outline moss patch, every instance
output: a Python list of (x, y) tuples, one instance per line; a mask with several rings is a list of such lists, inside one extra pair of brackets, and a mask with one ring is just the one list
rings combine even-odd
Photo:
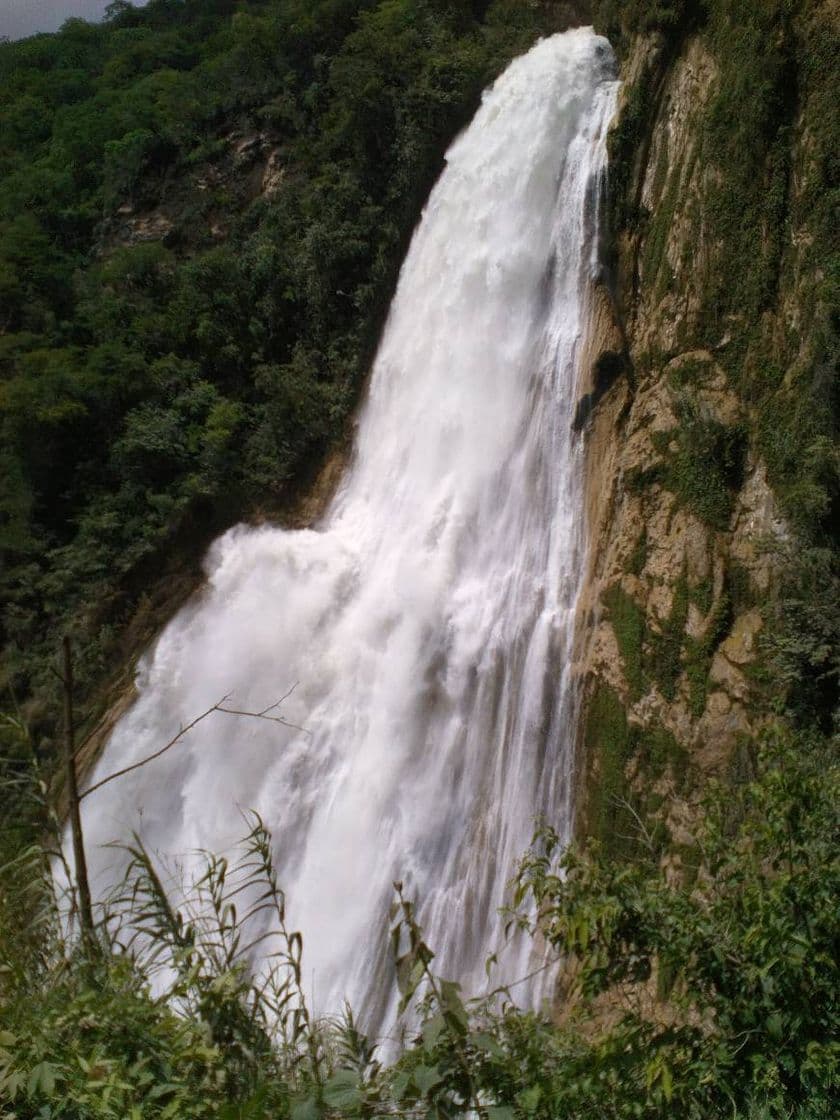
[(644, 647), (646, 628), (644, 611), (619, 585), (615, 585), (605, 593), (603, 600), (608, 612), (608, 617), (616, 637), (622, 662), (624, 674), (629, 690), (631, 703), (642, 695), (645, 685), (644, 662)]
[(585, 744), (590, 766), (594, 771), (589, 782), (585, 831), (613, 850), (619, 832), (618, 823), (625, 822), (626, 810), (621, 810), (621, 801), (627, 798), (628, 785), (625, 771), (629, 757), (629, 728), (623, 704), (617, 694), (607, 686), (599, 685), (589, 704), (585, 732)]
[(659, 817), (666, 798), (650, 788), (663, 777), (669, 777), (678, 791), (685, 789), (689, 773), (689, 755), (665, 728), (657, 724), (645, 728), (629, 723), (620, 697), (608, 686), (601, 683), (595, 690), (586, 712), (585, 741), (590, 773), (583, 824), (585, 833), (598, 839), (612, 857), (626, 859), (658, 854), (665, 849), (670, 839)]
[(642, 572), (647, 562), (648, 548), (647, 528), (644, 525), (635, 545), (628, 561), (627, 570), (632, 574), (639, 576)]
[[(693, 717), (699, 718), (705, 709), (709, 674), (714, 654), (731, 630), (734, 618), (752, 605), (749, 575), (742, 565), (732, 562), (725, 573), (723, 592), (715, 603), (712, 580), (708, 578), (690, 586), (685, 565), (674, 585), (672, 603), (668, 616), (657, 629), (648, 624), (643, 608), (617, 583), (603, 597), (619, 648), (624, 676), (628, 686), (628, 700), (632, 705), (652, 683), (668, 702), (675, 700), (681, 675), (685, 673), (689, 690), (689, 706)], [(702, 635), (698, 639), (686, 633), (689, 608), (693, 603), (707, 619)], [(647, 538), (644, 528), (628, 561), (628, 570), (638, 574), (646, 556)], [(655, 760), (658, 754), (655, 749), (650, 759)]]
[(659, 633), (651, 632), (649, 636), (649, 649), (647, 659), (649, 673), (656, 682), (663, 696), (671, 702), (675, 697), (677, 682), (682, 671), (681, 656), (689, 605), (688, 584), (684, 566), (674, 588), (671, 610)]
[(687, 636), (685, 662), (689, 686), (690, 708), (694, 716), (699, 718), (705, 709), (708, 690), (709, 673), (715, 652), (731, 631), (733, 619), (732, 600), (728, 591), (724, 590), (707, 623), (705, 631), (699, 640)]
[(671, 778), (676, 789), (681, 792), (685, 787), (689, 766), (689, 756), (687, 750), (681, 746), (672, 733), (658, 723), (646, 728), (632, 728), (632, 739), (641, 767), (647, 779), (655, 781), (667, 775)]

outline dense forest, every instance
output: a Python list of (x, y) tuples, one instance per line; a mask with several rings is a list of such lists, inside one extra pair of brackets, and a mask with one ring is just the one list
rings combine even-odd
[[(836, 10), (815, 0), (594, 0), (152, 0), (143, 8), (115, 0), (101, 26), (70, 19), (58, 33), (0, 45), (0, 513), (2, 632), (0, 959), (0, 1099), (4, 1115), (23, 1118), (400, 1116), (518, 1118), (728, 1117), (817, 1120), (835, 1115), (840, 1077), (838, 986), (838, 690), (837, 221)], [(713, 219), (722, 254), (704, 294), (702, 330), (714, 336), (738, 314), (747, 325), (727, 353), (733, 380), (754, 411), (736, 439), (687, 414), (671, 472), (634, 480), (669, 487), (713, 525), (723, 523), (746, 442), (762, 457), (790, 531), (766, 611), (766, 649), (755, 674), (766, 708), (762, 731), (741, 747), (739, 768), (706, 788), (677, 874), (655, 822), (641, 820), (629, 857), (594, 841), (562, 854), (550, 832), (540, 832), (518, 875), (516, 923), (536, 904), (541, 936), (564, 961), (565, 1010), (556, 1023), (515, 1011), (515, 991), (476, 1003), (439, 975), (408, 900), (395, 896), (394, 947), (405, 1004), (418, 1001), (417, 1026), (388, 1065), (352, 1018), (316, 1023), (300, 1003), (301, 942), (287, 927), (263, 825), (255, 819), (236, 863), (212, 857), (191, 911), (170, 900), (150, 854), (138, 846), (123, 890), (95, 937), (76, 939), (58, 915), (48, 855), (60, 830), (55, 774), (61, 698), (54, 671), (62, 633), (74, 634), (81, 732), (93, 725), (126, 667), (199, 579), (199, 560), (214, 534), (241, 519), (294, 518), (328, 456), (345, 446), (405, 250), (450, 141), (472, 116), (485, 86), (538, 37), (586, 20), (608, 35), (622, 59), (640, 35), (652, 36), (667, 64), (690, 34), (704, 35), (721, 71), (720, 91), (704, 139), (717, 175)], [(807, 103), (813, 171), (802, 189), (813, 230), (796, 330), (814, 342), (805, 371), (752, 361), (785, 249), (790, 137)], [(674, 215), (647, 215), (628, 194), (632, 166), (657, 104), (654, 80), (636, 83), (611, 139), (609, 255), (620, 283), (622, 242)], [(255, 916), (237, 914), (232, 900), (244, 881), (255, 882), (284, 933), (269, 979), (252, 976), (237, 958)]]

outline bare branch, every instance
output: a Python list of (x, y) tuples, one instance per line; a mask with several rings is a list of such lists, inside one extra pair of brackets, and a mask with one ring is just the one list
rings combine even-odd
[(80, 801), (109, 783), (138, 769), (159, 758), (170, 750), (201, 722), (214, 713), (219, 713), (262, 720), (273, 722), (308, 735), (308, 730), (291, 723), (280, 717), (267, 714), (277, 708), (294, 690), (295, 685), (279, 700), (270, 705), (261, 712), (233, 709), (225, 706), (231, 695), (226, 695), (194, 719), (182, 729), (160, 749), (142, 759), (107, 776), (86, 789), (80, 796)]
[[(641, 837), (648, 851), (654, 854), (656, 850), (653, 837), (637, 811), (627, 799), (618, 796), (614, 796), (610, 799), (614, 804), (628, 812), (633, 818), (638, 828)], [(622, 837), (622, 839), (631, 840), (636, 839), (639, 837)]]
[(217, 706), (214, 710), (218, 711), (225, 714), (255, 718), (277, 723), (281, 725), (301, 732), (307, 735), (311, 734), (304, 728), (292, 723), (281, 717), (267, 715), (266, 712), (270, 711), (278, 705), (274, 704), (263, 712), (253, 712), (228, 708), (227, 707)]
[(71, 640), (66, 634), (62, 641), (63, 665), (62, 687), (64, 703), (64, 746), (67, 790), (73, 852), (75, 867), (75, 882), (78, 889), (79, 903), (79, 913), (83, 938), (88, 950), (93, 946), (95, 928), (80, 812), (80, 800), (75, 763), (75, 729), (73, 704), (74, 681)]
[(522, 984), (534, 978), (562, 961), (562, 956), (556, 956), (549, 959), (541, 965), (525, 975), (515, 980), (497, 987), (492, 990), (474, 1002), (484, 1002), (496, 996), (496, 995), (509, 993), (509, 989)]
[(80, 801), (110, 782), (135, 770), (160, 757), (177, 744), (186, 734), (220, 707), (229, 698), (225, 696), (218, 702), (197, 717), (179, 731), (170, 741), (157, 751), (143, 759), (124, 768), (110, 775), (91, 786), (81, 795)]
[(281, 698), (257, 714), (262, 717), (266, 715), (280, 706), (290, 697), (297, 687), (299, 682), (295, 682)]

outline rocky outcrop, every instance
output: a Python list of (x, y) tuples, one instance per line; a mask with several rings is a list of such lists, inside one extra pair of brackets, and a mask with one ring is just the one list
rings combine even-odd
[(207, 143), (204, 158), (187, 167), (166, 168), (162, 178), (156, 178), (150, 170), (139, 196), (125, 201), (103, 222), (100, 231), (100, 251), (106, 254), (116, 248), (157, 240), (168, 246), (181, 246), (193, 250), (226, 241), (236, 218), (258, 198), (271, 199), (278, 193), (285, 175), (283, 150), (275, 133), (232, 130)]

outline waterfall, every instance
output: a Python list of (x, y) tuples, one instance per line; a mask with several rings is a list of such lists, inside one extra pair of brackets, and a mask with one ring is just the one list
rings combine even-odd
[[(484, 985), (484, 955), (502, 945), (506, 886), (540, 815), (569, 836), (576, 695), (570, 667), (576, 601), (586, 561), (581, 442), (571, 428), (597, 248), (597, 197), (617, 88), (610, 47), (587, 28), (543, 39), (496, 80), (466, 131), (453, 143), (407, 254), (358, 423), (353, 460), (325, 517), (309, 531), (237, 527), (215, 542), (206, 561), (207, 585), (173, 620), (138, 668), (138, 700), (116, 727), (90, 783), (153, 752), (224, 695), (235, 708), (261, 711), (295, 686), (280, 710), (291, 726), (213, 715), (158, 760), (94, 792), (84, 803), (84, 827), (98, 896), (118, 874), (118, 853), (102, 846), (137, 830), (152, 850), (188, 864), (196, 848), (224, 851), (245, 831), (241, 810), (256, 808), (271, 831), (291, 925), (303, 932), (305, 979), (317, 1011), (336, 1011), (345, 998), (375, 1027), (392, 1018), (395, 1003), (386, 934), (393, 879), (402, 879), (436, 955), (435, 969), (475, 992)], [(527, 973), (531, 946), (515, 942), (502, 952), (495, 983)], [(527, 1002), (541, 996), (537, 981), (516, 990)]]

